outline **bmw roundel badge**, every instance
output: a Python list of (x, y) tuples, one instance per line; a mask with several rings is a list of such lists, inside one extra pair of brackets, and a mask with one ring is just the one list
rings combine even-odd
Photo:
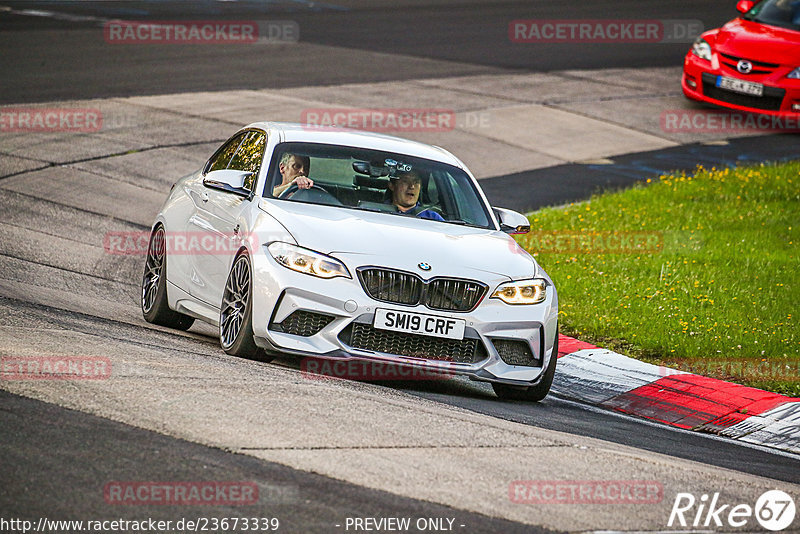
[(418, 264), (418, 266), (419, 268), (424, 271), (430, 271), (432, 267), (427, 263), (423, 262), (422, 262)]

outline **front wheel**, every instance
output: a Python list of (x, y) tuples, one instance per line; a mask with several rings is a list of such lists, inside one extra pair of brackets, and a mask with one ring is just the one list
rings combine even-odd
[(253, 283), (250, 262), (247, 253), (241, 253), (235, 260), (228, 277), (224, 291), (220, 314), (219, 326), (221, 347), (226, 353), (236, 356), (264, 361), (269, 361), (274, 358), (269, 356), (255, 344), (254, 333), (252, 327), (252, 287)]
[(547, 368), (540, 382), (533, 386), (523, 387), (513, 386), (497, 383), (492, 383), (492, 387), (499, 398), (506, 400), (516, 400), (536, 402), (543, 400), (549, 392), (553, 381), (557, 362), (558, 346), (558, 330), (556, 330), (556, 335), (550, 360)]
[(150, 238), (142, 284), (141, 306), (144, 318), (147, 322), (175, 329), (186, 330), (192, 326), (194, 318), (172, 310), (168, 305), (166, 282), (166, 241), (164, 227), (159, 225), (153, 232)]

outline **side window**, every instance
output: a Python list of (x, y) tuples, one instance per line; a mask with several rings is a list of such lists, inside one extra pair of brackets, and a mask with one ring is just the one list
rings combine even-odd
[(423, 181), (427, 186), (424, 192), (423, 199), (425, 203), (435, 205), (439, 204), (440, 199), (435, 177), (429, 173), (427, 179)]
[(260, 169), (261, 163), (266, 142), (266, 136), (263, 132), (252, 131), (241, 144), (231, 160), (228, 168), (253, 173), (247, 180), (244, 185), (245, 189), (252, 190), (255, 180)]
[(455, 206), (456, 213), (450, 216), (456, 216), (466, 222), (480, 226), (484, 226), (489, 223), (486, 215), (477, 195), (468, 195), (466, 192), (470, 186), (465, 177), (460, 179), (447, 173), (447, 183), (442, 185), (448, 186), (451, 189)]
[(230, 161), (237, 148), (247, 133), (246, 131), (233, 138), (220, 149), (218, 151), (209, 162), (206, 172), (208, 172), (227, 169)]

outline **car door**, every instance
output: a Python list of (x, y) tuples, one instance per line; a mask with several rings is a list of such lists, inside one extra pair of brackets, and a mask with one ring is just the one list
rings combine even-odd
[[(220, 306), (223, 291), (229, 269), (242, 237), (249, 231), (246, 220), (242, 215), (243, 210), (247, 209), (250, 201), (241, 195), (202, 185), (202, 191), (197, 204), (197, 211), (191, 221), (193, 228), (200, 238), (198, 253), (192, 255), (196, 280), (193, 284), (196, 296), (205, 302), (216, 307)], [(252, 173), (243, 185), (245, 189), (252, 191), (260, 168), (266, 142), (266, 134), (258, 129), (244, 132), (225, 167), (222, 166), (230, 150), (225, 150), (220, 159), (208, 167), (207, 171), (226, 169)]]
[(208, 204), (211, 200), (210, 193), (211, 189), (203, 184), (205, 175), (211, 171), (227, 169), (230, 162), (236, 150), (249, 132), (241, 132), (230, 139), (215, 152), (206, 164), (199, 176), (186, 187), (186, 191), (192, 202), (192, 212), (186, 220), (182, 235), (176, 235), (174, 239), (175, 243), (176, 257), (180, 257), (187, 273), (188, 292), (193, 296), (209, 303), (207, 293), (207, 277), (204, 271), (203, 262), (199, 255), (197, 250), (191, 250), (187, 243), (198, 243), (202, 237), (213, 234), (215, 226), (211, 220), (212, 216)]
[(199, 298), (203, 293), (202, 289), (205, 282), (198, 270), (196, 251), (192, 251), (188, 245), (190, 241), (206, 234), (212, 227), (208, 221), (208, 213), (206, 206), (209, 201), (208, 188), (203, 185), (204, 175), (213, 170), (222, 170), (226, 169), (236, 150), (248, 133), (243, 132), (237, 134), (220, 146), (207, 162), (203, 168), (195, 177), (184, 184), (184, 190), (191, 204), (181, 226), (175, 229), (175, 235), (169, 236), (171, 240), (170, 254), (172, 262), (183, 275), (179, 278), (185, 284), (181, 287), (195, 298)]

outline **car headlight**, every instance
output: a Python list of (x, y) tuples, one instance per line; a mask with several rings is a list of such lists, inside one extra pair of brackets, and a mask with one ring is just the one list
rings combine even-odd
[(692, 46), (692, 52), (698, 57), (707, 61), (711, 61), (711, 47), (707, 41), (702, 38), (698, 37), (694, 42)]
[(535, 304), (543, 302), (546, 297), (546, 288), (547, 282), (543, 279), (530, 279), (528, 280), (514, 281), (501, 284), (492, 294), (490, 298), (498, 298), (508, 304), (516, 305), (519, 304)]
[(797, 67), (787, 75), (787, 78), (796, 79), (800, 79), (800, 67)]
[(346, 277), (351, 278), (349, 271), (343, 263), (334, 258), (317, 252), (284, 242), (273, 242), (267, 246), (268, 251), (277, 262), (283, 266), (298, 272), (322, 278)]

